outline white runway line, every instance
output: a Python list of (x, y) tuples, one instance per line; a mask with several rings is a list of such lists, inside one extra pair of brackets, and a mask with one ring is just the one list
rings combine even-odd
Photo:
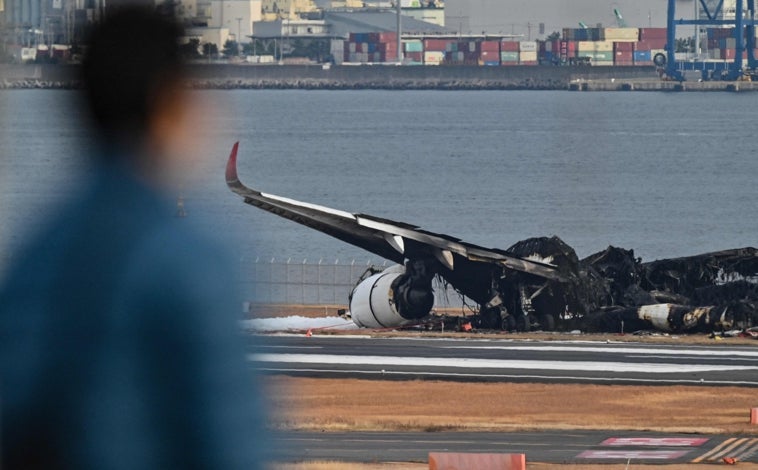
[(674, 364), (573, 361), (537, 360), (508, 360), (464, 358), (415, 357), (363, 356), (315, 354), (273, 354), (266, 353), (250, 355), (249, 359), (257, 362), (276, 363), (325, 364), (378, 366), (391, 366), (476, 369), (511, 369), (608, 372), (623, 372), (665, 374), (722, 371), (735, 371), (758, 370), (757, 366), (686, 364)]
[(465, 346), (442, 346), (443, 349), (471, 349), (494, 350), (535, 351), (566, 352), (594, 352), (599, 353), (653, 355), (653, 354), (671, 356), (708, 356), (731, 357), (737, 356), (758, 358), (758, 351), (754, 351), (729, 349), (720, 350), (710, 349), (705, 350), (695, 349), (673, 349), (651, 348), (640, 347), (638, 348), (616, 347), (590, 347), (568, 346), (536, 345), (530, 345), (526, 346), (518, 345), (491, 346), (467, 345)]

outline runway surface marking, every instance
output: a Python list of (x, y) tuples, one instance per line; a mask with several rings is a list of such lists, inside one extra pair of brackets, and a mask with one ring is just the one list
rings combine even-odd
[(689, 450), (588, 450), (577, 455), (577, 458), (584, 459), (622, 459), (659, 460), (673, 460), (681, 458), (691, 451)]
[(711, 450), (696, 458), (691, 461), (693, 463), (698, 463), (706, 461), (720, 461), (725, 457), (732, 457), (739, 461), (743, 461), (747, 460), (758, 452), (758, 438), (748, 438), (746, 437), (740, 438), (733, 437), (726, 440)]
[(758, 370), (758, 366), (687, 364), (639, 363), (542, 360), (510, 360), (463, 358), (425, 357), (362, 356), (315, 354), (282, 354), (265, 353), (250, 355), (249, 359), (258, 362), (284, 363), (357, 365), (462, 368), (548, 370), (605, 372), (624, 372), (668, 374), (697, 372)]
[(656, 384), (703, 385), (758, 386), (758, 382), (714, 380), (684, 379), (664, 379), (666, 380), (622, 377), (594, 377), (551, 375), (521, 374), (486, 374), (468, 373), (434, 372), (425, 371), (421, 372), (361, 370), (352, 369), (294, 368), (259, 367), (255, 369), (262, 372), (299, 374), (300, 373), (317, 374), (330, 374), (368, 376), (399, 376), (416, 377), (420, 376), (453, 379), (495, 379), (546, 380), (554, 381), (558, 380), (578, 382), (583, 381), (588, 382), (627, 383)]
[(622, 447), (635, 447), (639, 446), (662, 447), (698, 447), (708, 442), (709, 438), (681, 437), (658, 437), (654, 438), (640, 437), (615, 437), (607, 439), (600, 444), (601, 446)]
[(737, 350), (733, 349), (723, 350), (719, 350), (709, 349), (705, 350), (695, 349), (677, 349), (613, 347), (599, 347), (595, 346), (583, 347), (579, 346), (519, 345), (488, 346), (474, 345), (441, 346), (445, 349), (476, 349), (534, 351), (571, 352), (591, 352), (617, 354), (636, 354), (646, 356), (655, 354), (656, 355), (675, 356), (678, 358), (681, 356), (706, 356), (711, 357), (715, 356), (731, 358), (737, 356), (754, 358), (758, 358), (758, 351)]

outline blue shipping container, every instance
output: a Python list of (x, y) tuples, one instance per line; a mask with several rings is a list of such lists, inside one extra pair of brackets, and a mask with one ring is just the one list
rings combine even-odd
[(500, 64), (500, 62), (498, 61), (485, 61), (484, 64), (486, 66), (499, 66)]
[(637, 62), (648, 62), (652, 61), (652, 58), (651, 51), (635, 51), (634, 54), (634, 61)]

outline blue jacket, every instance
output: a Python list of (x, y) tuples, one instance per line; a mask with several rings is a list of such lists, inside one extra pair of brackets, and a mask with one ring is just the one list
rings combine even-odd
[(100, 167), (81, 196), (58, 211), (48, 226), (16, 257), (0, 295), (0, 380), (3, 469), (22, 467), (101, 469), (193, 468), (260, 468), (261, 450), (265, 447), (261, 399), (250, 366), (245, 363), (245, 348), (237, 320), (240, 304), (234, 288), (230, 261), (224, 251), (187, 225), (189, 221), (173, 218), (174, 208), (157, 192), (115, 165)]

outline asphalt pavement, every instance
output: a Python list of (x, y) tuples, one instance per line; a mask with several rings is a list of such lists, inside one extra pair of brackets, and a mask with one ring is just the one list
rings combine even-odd
[(569, 463), (579, 464), (632, 462), (637, 464), (646, 463), (721, 463), (724, 457), (732, 457), (742, 462), (758, 462), (758, 437), (647, 433), (643, 432), (566, 431), (518, 433), (446, 432), (425, 433), (421, 432), (398, 433), (394, 432), (353, 432), (335, 433), (293, 432), (276, 434), (273, 460), (282, 461), (299, 461), (320, 460), (356, 462), (427, 462), (429, 452), (500, 453), (525, 453), (528, 462)]
[(758, 387), (758, 349), (747, 346), (733, 346), (725, 344), (703, 345), (673, 345), (614, 342), (555, 341), (547, 342), (493, 339), (454, 339), (376, 338), (360, 335), (344, 336), (262, 335), (250, 337), (250, 361), (264, 373), (317, 377), (365, 378), (387, 380), (431, 379), (469, 381), (575, 383), (689, 385)]

